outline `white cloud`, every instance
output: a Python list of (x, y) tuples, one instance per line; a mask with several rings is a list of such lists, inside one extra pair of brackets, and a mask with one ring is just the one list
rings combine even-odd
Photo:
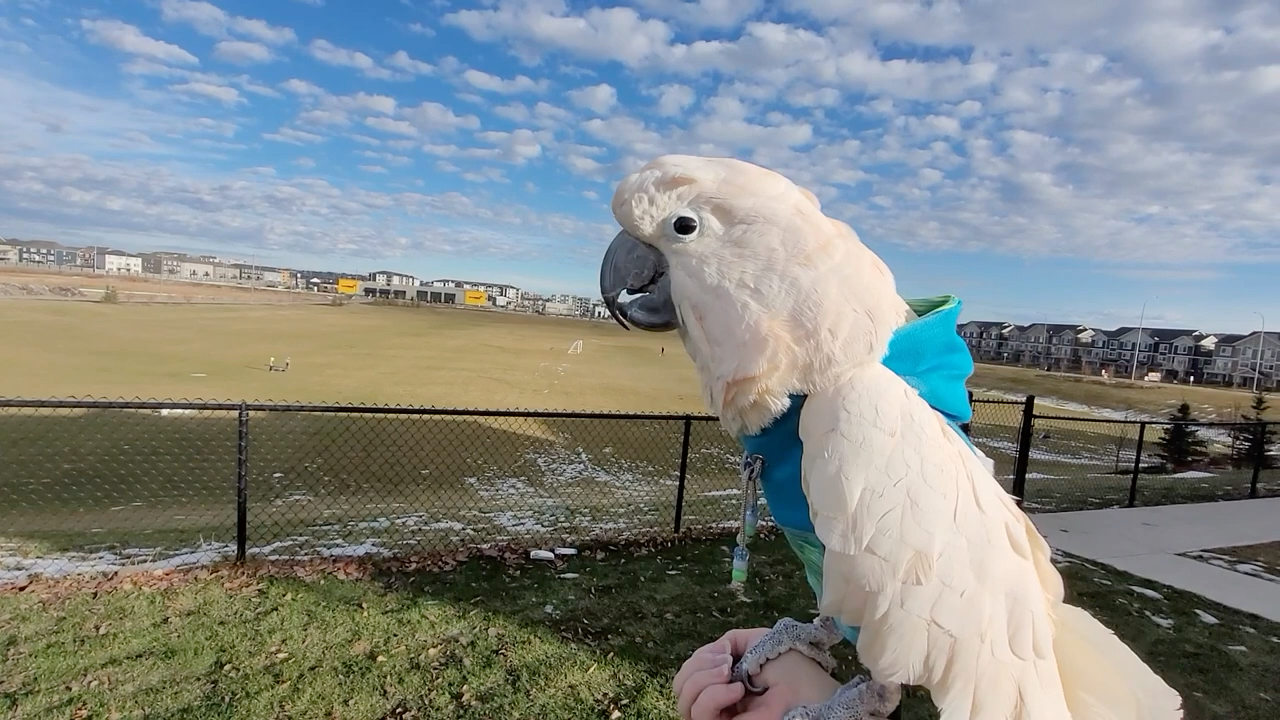
[(135, 26), (116, 20), (98, 20), (82, 19), (79, 24), (89, 35), (93, 41), (120, 51), (141, 57), (150, 58), (161, 62), (194, 65), (200, 63), (195, 56), (176, 45), (146, 36)]
[(226, 104), (235, 104), (242, 101), (239, 92), (234, 88), (222, 85), (196, 81), (172, 85), (170, 89), (182, 93), (199, 96), (220, 101)]
[(523, 164), (527, 161), (541, 156), (543, 151), (542, 142), (550, 137), (546, 134), (541, 136), (533, 131), (521, 128), (511, 132), (495, 131), (480, 132), (475, 135), (477, 140), (497, 147), (501, 157), (507, 161), (516, 164)]
[(671, 116), (679, 114), (693, 104), (696, 99), (696, 92), (687, 85), (672, 83), (660, 86), (657, 90), (658, 102), (657, 111), (660, 115)]
[(161, 18), (166, 22), (187, 24), (203, 34), (217, 38), (223, 38), (232, 33), (249, 37), (268, 44), (279, 45), (295, 41), (297, 36), (291, 28), (273, 26), (261, 20), (230, 15), (216, 6), (209, 3), (196, 0), (160, 0)]
[(476, 129), (480, 125), (478, 117), (474, 115), (467, 115), (459, 116), (451, 109), (441, 104), (429, 100), (413, 107), (405, 107), (400, 109), (398, 114), (406, 119), (412, 126), (425, 133), (444, 132), (459, 129)]
[(287, 127), (282, 127), (275, 132), (263, 134), (263, 138), (274, 141), (300, 145), (318, 143), (324, 140), (323, 136)]
[(435, 30), (418, 22), (412, 22), (407, 26), (410, 32), (427, 37), (434, 37), (436, 34)]
[(311, 82), (295, 78), (292, 78), (281, 83), (281, 87), (290, 92), (296, 95), (303, 96), (322, 96), (327, 94), (326, 91)]
[(585, 87), (570, 91), (566, 94), (569, 99), (576, 107), (588, 109), (599, 115), (606, 114), (617, 105), (618, 98), (616, 89), (607, 83), (601, 83), (596, 85)]
[(358, 166), (358, 169), (367, 172), (382, 174), (389, 173), (388, 169), (382, 166), (365, 164)]
[(591, 59), (613, 59), (631, 66), (639, 65), (667, 46), (672, 36), (671, 30), (662, 20), (642, 19), (635, 10), (625, 7), (589, 8), (580, 15), (569, 15), (563, 2), (554, 1), (548, 2), (501, 2), (495, 10), (464, 10), (444, 15), (443, 22), (461, 28), (474, 38), (481, 41), (512, 40), (527, 53), (533, 53), (537, 47), (559, 47)]
[(638, 5), (649, 12), (675, 20), (681, 27), (726, 29), (736, 27), (748, 18), (759, 12), (764, 7), (764, 0), (698, 0), (691, 2), (684, 0), (637, 0)]
[(351, 120), (347, 113), (336, 110), (315, 109), (301, 112), (296, 119), (298, 123), (307, 125), (320, 126), (346, 126), (351, 124)]
[(372, 128), (388, 133), (414, 137), (419, 134), (418, 128), (411, 122), (384, 117), (368, 117), (364, 119), (364, 124)]
[[(391, 153), (363, 150), (356, 153), (360, 156), (380, 160), (389, 165), (402, 166), (411, 164), (414, 161), (408, 157)], [(409, 140), (411, 147), (413, 142)]]
[(545, 79), (536, 81), (524, 75), (519, 75), (511, 79), (504, 79), (494, 75), (473, 69), (468, 69), (461, 74), (462, 79), (475, 88), (501, 94), (538, 93), (545, 91), (548, 83)]
[(412, 58), (405, 50), (399, 50), (386, 59), (385, 65), (416, 75), (425, 75), (432, 74), (435, 69), (431, 64)]
[[(72, 242), (79, 238), (158, 236), (181, 239), (199, 246), (248, 247), (308, 254), (344, 254), (370, 258), (399, 257), (434, 253), (510, 260), (543, 258), (566, 251), (588, 257), (597, 252), (596, 243), (579, 241), (609, 236), (608, 223), (590, 223), (561, 214), (538, 212), (511, 202), (487, 204), (462, 193), (377, 192), (350, 185), (335, 185), (320, 177), (275, 177), (254, 173), (179, 175), (165, 165), (96, 159), (83, 155), (52, 154), (41, 159), (0, 153), (0, 205), (18, 210), (10, 220), (19, 227), (58, 227), (60, 236)], [(503, 174), (497, 169), (475, 171), (476, 180), (503, 182)]]
[(390, 79), (395, 76), (392, 72), (380, 66), (369, 56), (362, 52), (339, 47), (324, 39), (315, 39), (306, 47), (313, 58), (328, 65), (358, 69), (366, 76), (377, 79)]
[(236, 64), (244, 65), (262, 63), (271, 61), (274, 57), (271, 51), (266, 45), (255, 42), (231, 40), (217, 42), (214, 48), (214, 55), (219, 59)]
[(292, 162), (300, 167), (309, 168), (313, 168), (317, 165), (314, 159), (307, 157), (299, 157)]

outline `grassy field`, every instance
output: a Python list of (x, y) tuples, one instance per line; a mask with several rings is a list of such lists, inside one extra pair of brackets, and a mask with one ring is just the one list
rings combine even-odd
[[(1054, 511), (1096, 509), (1121, 506), (1128, 503), (1138, 432), (1138, 425), (1122, 422), (1097, 422), (1087, 419), (1077, 419), (1067, 414), (1061, 419), (1038, 418), (1035, 422), (1028, 467), (1024, 507), (1029, 511)], [(1162, 426), (1149, 426), (1143, 439), (1141, 470), (1134, 504), (1149, 505), (1243, 499), (1249, 496), (1253, 468), (1233, 469), (1225, 466), (1173, 475), (1159, 471), (1158, 443), (1164, 431)], [(1011, 491), (1018, 444), (1019, 405), (977, 403), (971, 430), (975, 443), (996, 462), (996, 477)], [(1231, 443), (1224, 428), (1204, 428), (1200, 432), (1213, 456), (1228, 457)], [(1259, 476), (1259, 496), (1280, 495), (1280, 469), (1267, 469)]]
[[(756, 543), (750, 580), (742, 599), (727, 588), (729, 543), (722, 541), (688, 543), (651, 551), (591, 551), (557, 567), (540, 565), (512, 568), (490, 560), (466, 562), (451, 572), (373, 573), (354, 582), (307, 570), (303, 579), (205, 571), (185, 578), (147, 574), (118, 581), (113, 589), (68, 590), (57, 584), (34, 584), (22, 593), (0, 593), (0, 647), (7, 671), (0, 678), (0, 714), (16, 719), (53, 717), (314, 718), (478, 718), (517, 717), (674, 719), (670, 680), (689, 652), (729, 628), (769, 625), (780, 616), (807, 618), (814, 601), (785, 542), (775, 539)], [(1060, 558), (1071, 600), (1098, 615), (1184, 696), (1189, 720), (1274, 718), (1274, 670), (1280, 663), (1280, 626), (1179, 591), (1099, 566)], [(904, 700), (904, 719), (936, 718), (928, 694), (913, 688)], [(851, 677), (856, 670), (849, 647), (841, 645), (839, 678)]]
[[(624, 331), (610, 323), (467, 310), (350, 306), (159, 305), (42, 301), (0, 301), (0, 336), (31, 339), (8, 347), (0, 396), (248, 399), (498, 408), (702, 412), (692, 366), (674, 336)], [(681, 423), (655, 420), (575, 420), (254, 413), (250, 420), (249, 551), (267, 556), (385, 552), (517, 538), (534, 541), (666, 531), (674, 522)], [(233, 413), (166, 414), (132, 411), (0, 411), (0, 575), (50, 569), (221, 557), (233, 550), (237, 430)], [(1039, 420), (1028, 476), (1027, 506), (1030, 511), (1109, 507), (1127, 503), (1135, 430), (1131, 425)], [(737, 445), (713, 422), (694, 423), (683, 524), (700, 527), (730, 523), (737, 512)], [(1249, 472), (1216, 470), (1208, 477), (1141, 476), (1138, 504), (1246, 497)], [(1011, 488), (1020, 406), (978, 406), (973, 428), (976, 442), (997, 461), (997, 475)], [(1029, 391), (1104, 405), (1108, 396), (1071, 396), (1066, 390), (1129, 392), (1029, 371), (983, 366), (974, 386), (1024, 383)], [(1280, 474), (1269, 470), (1261, 480), (1263, 494), (1280, 493)], [(270, 356), (292, 359), (289, 373), (264, 369)], [(1074, 418), (1097, 414), (1083, 407), (1047, 410)], [(580, 338), (585, 352), (569, 355), (568, 346)]]
[[(1112, 411), (1122, 418), (1125, 413), (1167, 418), (1184, 399), (1191, 405), (1193, 417), (1200, 420), (1232, 421), (1240, 412), (1247, 412), (1252, 396), (1246, 391), (1212, 387), (1121, 381), (1104, 382), (1100, 378), (998, 365), (977, 364), (970, 386), (1019, 396), (1033, 394), (1040, 398), (1060, 400), (1067, 404)], [(1266, 419), (1280, 421), (1280, 404), (1273, 403)]]
[[(505, 408), (560, 408), (578, 410), (703, 411), (692, 366), (675, 336), (625, 331), (611, 323), (471, 310), (366, 306), (143, 305), (47, 301), (0, 301), (0, 337), (29, 339), (6, 347), (6, 372), (0, 375), (0, 397), (202, 398)], [(269, 357), (292, 359), (288, 373), (266, 371)], [(571, 343), (583, 340), (582, 354), (567, 354)]]

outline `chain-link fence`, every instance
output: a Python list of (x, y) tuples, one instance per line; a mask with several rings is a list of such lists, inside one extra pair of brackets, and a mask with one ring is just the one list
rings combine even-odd
[[(227, 558), (284, 558), (381, 554), (403, 555), (504, 541), (549, 545), (592, 539), (614, 539), (735, 528), (740, 505), (739, 444), (709, 415), (444, 410), (427, 408), (251, 403), (0, 399), (0, 582), (28, 574), (184, 565)], [(1037, 415), (1034, 400), (973, 398), (974, 417), (965, 430), (995, 463), (996, 478), (1032, 512), (1280, 495), (1280, 475), (1273, 456), (1255, 452), (1258, 425), (1196, 427), (1205, 454), (1173, 469), (1160, 459), (1160, 438), (1170, 424)]]
[(1179, 422), (1155, 420), (1116, 420), (1080, 415), (1038, 414), (1034, 395), (1021, 400), (974, 398), (970, 432), (976, 445), (995, 460), (996, 476), (1030, 513), (1222, 501), (1280, 495), (1280, 459), (1277, 455), (1278, 426), (1274, 423)]
[(513, 540), (549, 545), (591, 538), (619, 539), (731, 525), (738, 506), (739, 446), (711, 416), (684, 415), (445, 410), (412, 408), (141, 401), (0, 401), (0, 578), (141, 565), (160, 567), (239, 557), (275, 558), (414, 553)]

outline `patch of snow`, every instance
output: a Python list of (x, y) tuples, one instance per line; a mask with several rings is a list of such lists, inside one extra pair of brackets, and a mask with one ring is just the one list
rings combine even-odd
[(1146, 614), (1151, 621), (1163, 628), (1168, 629), (1173, 627), (1174, 623), (1172, 619), (1165, 617), (1156, 615), (1148, 611)]
[(1199, 609), (1195, 609), (1194, 612), (1200, 620), (1206, 624), (1213, 625), (1219, 624), (1220, 621), (1212, 615)]
[(1173, 478), (1181, 478), (1192, 479), (1216, 477), (1216, 474), (1200, 471), (1185, 471), (1179, 473), (1171, 474), (1166, 477)]
[(1237, 645), (1231, 645), (1226, 647), (1227, 649), (1240, 652), (1247, 652), (1248, 650), (1247, 646)]
[(1164, 600), (1164, 597), (1158, 592), (1143, 587), (1130, 585), (1129, 588), (1135, 592), (1155, 600)]

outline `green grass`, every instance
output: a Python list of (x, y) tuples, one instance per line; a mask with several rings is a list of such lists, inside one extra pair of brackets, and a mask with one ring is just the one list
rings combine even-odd
[[(602, 718), (618, 710), (624, 718), (674, 718), (669, 679), (692, 650), (730, 628), (767, 625), (783, 615), (807, 618), (815, 605), (798, 564), (779, 538), (754, 545), (752, 576), (743, 600), (727, 589), (728, 540), (695, 542), (646, 551), (611, 549), (572, 558), (562, 568), (536, 564), (513, 569), (491, 560), (472, 560), (449, 572), (381, 572), (354, 582), (308, 571), (305, 579), (216, 573), (183, 581), (145, 574), (106, 590), (80, 580), (80, 591), (38, 582), (22, 593), (0, 593), (0, 647), (7, 670), (0, 679), (0, 713), (13, 718), (80, 717), (290, 718)], [(1075, 561), (1062, 566), (1071, 596), (1109, 625), (1186, 698), (1190, 720), (1271, 718), (1275, 707), (1267, 696), (1280, 658), (1280, 626), (1110, 569)], [(912, 690), (904, 704), (905, 719), (935, 718), (926, 693)], [(842, 647), (840, 678), (853, 675), (850, 648)], [(1153, 589), (1162, 599), (1138, 594), (1129, 585)], [(1207, 625), (1194, 611), (1208, 612), (1220, 623)]]

